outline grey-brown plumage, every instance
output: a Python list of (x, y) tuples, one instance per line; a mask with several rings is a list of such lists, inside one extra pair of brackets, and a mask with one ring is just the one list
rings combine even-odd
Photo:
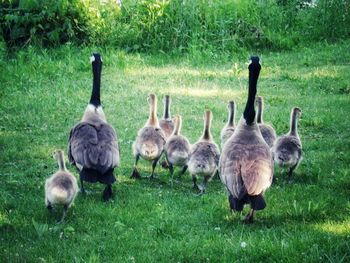
[(190, 144), (187, 138), (180, 134), (182, 125), (182, 116), (175, 116), (175, 126), (174, 130), (172, 134), (168, 139), (164, 147), (164, 151), (169, 165), (169, 169), (171, 174), (171, 178), (173, 178), (174, 166), (182, 167), (181, 175), (184, 174), (187, 168), (187, 164), (190, 152)]
[(301, 111), (299, 107), (295, 107), (291, 110), (290, 123), (290, 131), (285, 135), (278, 137), (274, 144), (272, 150), (275, 163), (280, 166), (284, 167), (289, 168), (288, 175), (289, 179), (291, 177), (293, 172), (300, 162), (302, 158), (302, 146), (297, 127), (297, 120), (301, 115)]
[(168, 137), (170, 137), (173, 132), (174, 128), (174, 123), (171, 117), (170, 110), (171, 100), (169, 95), (166, 95), (163, 100), (164, 106), (164, 111), (162, 119), (159, 122), (159, 124), (164, 133), (165, 137), (166, 141)]
[(78, 187), (76, 179), (66, 168), (64, 158), (64, 154), (62, 150), (56, 150), (53, 156), (58, 163), (59, 168), (57, 172), (47, 179), (45, 183), (45, 205), (51, 212), (55, 204), (63, 205), (63, 211), (62, 216), (59, 222), (63, 222), (68, 208), (72, 205), (78, 191)]
[(82, 193), (84, 190), (83, 181), (93, 182), (91, 183), (99, 182), (107, 185), (103, 193), (103, 199), (106, 201), (112, 197), (112, 189), (111, 185), (115, 182), (115, 177), (113, 173), (114, 168), (118, 166), (120, 161), (119, 150), (116, 133), (113, 127), (107, 123), (106, 118), (100, 103), (100, 84), (102, 65), (102, 61), (99, 54), (94, 54), (92, 58), (93, 78), (93, 88), (91, 98), (81, 121), (73, 127), (70, 133), (68, 147), (68, 156), (71, 163), (76, 166), (79, 172), (81, 181)]
[[(193, 183), (193, 188), (200, 190), (200, 194), (204, 193), (208, 182), (215, 174), (217, 171), (220, 156), (220, 152), (218, 146), (214, 141), (211, 134), (210, 130), (212, 118), (212, 114), (211, 111), (206, 111), (204, 117), (204, 127), (203, 134), (197, 142), (192, 146), (188, 163), (188, 170), (192, 177)], [(197, 186), (197, 176), (204, 177), (204, 182), (202, 186)]]
[(259, 96), (256, 98), (257, 110), (258, 108), (257, 115), (257, 122), (262, 135), (264, 139), (271, 149), (271, 146), (272, 148), (274, 142), (276, 139), (276, 133), (274, 129), (271, 125), (264, 123), (263, 118), (263, 114), (264, 104), (263, 97)]
[(232, 136), (228, 140), (225, 144), (221, 154), (220, 163), (220, 176), (221, 180), (228, 190), (230, 206), (232, 210), (241, 211), (246, 203), (250, 204), (251, 208), (245, 219), (247, 223), (253, 221), (254, 212), (265, 208), (266, 204), (263, 195), (267, 188), (271, 185), (273, 174), (273, 162), (269, 147), (264, 140), (258, 126), (255, 121), (255, 116), (254, 103), (256, 92), (256, 86), (261, 66), (257, 57), (252, 57), (252, 61), (249, 67), (249, 85), (248, 98), (244, 113)]
[(133, 153), (135, 157), (135, 162), (133, 171), (131, 177), (136, 178), (141, 178), (137, 168), (137, 164), (140, 157), (148, 161), (152, 162), (152, 172), (150, 178), (154, 178), (154, 171), (158, 161), (160, 158), (163, 152), (165, 141), (165, 136), (162, 130), (159, 125), (158, 119), (156, 114), (157, 112), (157, 97), (153, 94), (148, 95), (148, 100), (150, 108), (150, 112), (149, 117), (144, 127), (138, 131), (136, 139), (133, 144)]
[(236, 124), (235, 123), (235, 110), (236, 112), (235, 106), (235, 102), (233, 101), (229, 101), (228, 106), (228, 120), (226, 124), (222, 130), (221, 131), (221, 147), (222, 149), (224, 145), (227, 140), (231, 137), (234, 132)]

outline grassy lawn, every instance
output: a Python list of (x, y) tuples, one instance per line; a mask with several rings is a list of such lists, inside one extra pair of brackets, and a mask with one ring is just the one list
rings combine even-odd
[[(74, 206), (69, 210), (64, 225), (55, 225), (56, 218), (48, 213), (44, 205), (44, 180), (58, 169), (51, 153), (58, 148), (66, 149), (70, 129), (81, 117), (90, 96), (92, 77), (89, 57), (94, 49), (79, 49), (67, 46), (51, 51), (24, 50), (9, 58), (0, 60), (0, 165), (0, 262), (237, 262), (350, 262), (350, 256), (350, 63), (350, 41), (335, 45), (321, 45), (283, 53), (263, 53), (261, 76), (258, 85), (258, 94), (265, 97), (265, 122), (272, 123), (279, 135), (288, 132), (290, 109), (298, 105), (304, 113), (299, 125), (299, 131), (303, 144), (304, 158), (296, 172), (292, 182), (287, 182), (285, 170), (275, 168), (276, 181), (266, 194), (267, 208), (257, 214), (257, 221), (251, 225), (243, 225), (240, 215), (230, 213), (225, 189), (217, 178), (210, 182), (205, 195), (199, 197), (191, 188), (191, 178), (187, 173), (170, 187), (168, 172), (160, 167), (155, 168), (158, 177), (155, 181), (129, 179), (134, 159), (132, 155), (131, 146), (137, 132), (145, 123), (148, 113), (147, 94), (154, 91), (159, 97), (158, 117), (162, 114), (161, 96), (168, 94), (172, 97), (172, 115), (181, 114), (183, 118), (183, 132), (193, 144), (202, 133), (204, 109), (213, 110), (213, 135), (219, 145), (219, 132), (226, 121), (228, 100), (234, 99), (237, 103), (236, 121), (240, 118), (247, 95), (247, 56), (239, 58), (204, 57), (195, 59), (127, 54), (109, 49), (101, 51), (104, 62), (102, 81), (102, 99), (107, 119), (117, 130), (121, 152), (121, 166), (116, 171), (118, 183), (114, 185), (115, 199), (105, 204), (101, 200), (102, 185), (85, 185), (90, 192), (87, 196), (78, 195)], [(140, 160), (140, 171), (144, 177), (152, 171), (149, 163)], [(68, 169), (78, 175), (69, 164)]]

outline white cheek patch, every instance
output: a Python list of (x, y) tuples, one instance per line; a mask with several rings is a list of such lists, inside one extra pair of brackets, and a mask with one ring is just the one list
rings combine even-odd
[(95, 57), (93, 56), (91, 56), (90, 59), (90, 63), (91, 63), (95, 61)]

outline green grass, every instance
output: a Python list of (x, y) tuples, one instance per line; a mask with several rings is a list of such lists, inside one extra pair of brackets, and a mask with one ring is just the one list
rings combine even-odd
[[(148, 92), (155, 92), (159, 99), (159, 116), (162, 112), (161, 97), (168, 93), (172, 98), (172, 114), (181, 114), (183, 118), (183, 133), (194, 143), (202, 132), (202, 117), (205, 109), (212, 109), (214, 116), (212, 133), (219, 144), (219, 133), (227, 118), (226, 105), (228, 100), (233, 99), (238, 103), (237, 121), (242, 113), (247, 93), (247, 59), (233, 57), (220, 57), (191, 60), (185, 57), (178, 58), (129, 54), (109, 49), (101, 51), (104, 61), (102, 85), (102, 99), (108, 120), (117, 130), (121, 152), (121, 166), (116, 171), (118, 182), (114, 187), (115, 199), (107, 204), (101, 201), (102, 185), (87, 185), (91, 192), (85, 197), (78, 195), (74, 205), (69, 211), (64, 224), (55, 225), (56, 218), (48, 213), (44, 205), (44, 180), (57, 170), (57, 166), (51, 155), (55, 148), (66, 148), (70, 129), (81, 117), (90, 96), (92, 80), (89, 56), (94, 49), (67, 46), (51, 51), (30, 48), (9, 57), (1, 56), (0, 75), (1, 88), (0, 121), (0, 262), (237, 262), (350, 262), (350, 176), (349, 172), (350, 154), (350, 83), (350, 41), (331, 45), (319, 45), (285, 53), (260, 53), (263, 66), (257, 92), (265, 98), (265, 121), (273, 124), (279, 135), (288, 131), (290, 109), (297, 105), (304, 111), (299, 127), (304, 149), (304, 158), (291, 183), (287, 181), (284, 170), (275, 169), (276, 183), (266, 192), (267, 208), (258, 213), (254, 225), (243, 225), (240, 216), (229, 211), (225, 188), (217, 178), (208, 184), (207, 193), (199, 198), (191, 188), (191, 179), (187, 173), (171, 187), (168, 172), (157, 166), (156, 172), (159, 178), (151, 182), (147, 180), (135, 181), (129, 178), (133, 162), (131, 146), (138, 130), (146, 121), (148, 108), (146, 99)], [(143, 176), (150, 174), (150, 165), (141, 160), (140, 169)], [(67, 166), (71, 171), (78, 175), (72, 166)], [(240, 247), (243, 241), (247, 247)]]

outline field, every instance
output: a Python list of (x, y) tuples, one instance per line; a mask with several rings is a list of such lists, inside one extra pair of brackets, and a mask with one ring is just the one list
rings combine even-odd
[[(130, 178), (133, 162), (131, 146), (139, 128), (146, 122), (148, 111), (147, 94), (153, 92), (159, 96), (158, 116), (162, 115), (162, 97), (168, 93), (172, 98), (172, 115), (179, 114), (183, 116), (183, 133), (193, 143), (201, 136), (203, 125), (203, 114), (206, 108), (212, 110), (214, 115), (212, 131), (216, 142), (220, 145), (219, 134), (227, 118), (227, 101), (233, 99), (237, 104), (236, 122), (240, 118), (247, 96), (247, 65), (249, 54), (228, 57), (212, 54), (197, 54), (197, 57), (129, 54), (109, 48), (100, 50), (104, 63), (102, 79), (102, 100), (107, 119), (117, 130), (121, 152), (121, 166), (115, 171), (118, 182), (114, 186), (114, 200), (107, 203), (101, 201), (102, 185), (86, 185), (89, 191), (86, 196), (79, 194), (64, 223), (56, 225), (58, 214), (50, 215), (44, 205), (44, 181), (58, 169), (51, 153), (58, 148), (66, 150), (70, 128), (81, 118), (90, 96), (92, 77), (89, 56), (97, 49), (76, 47), (68, 45), (52, 50), (26, 49), (8, 57), (0, 56), (0, 103), (0, 262), (263, 262), (350, 262), (350, 118), (350, 41), (335, 44), (315, 44), (311, 47), (280, 53), (267, 51), (260, 54), (262, 66), (257, 93), (265, 98), (265, 122), (272, 123), (279, 135), (288, 132), (290, 109), (298, 105), (304, 113), (298, 127), (303, 144), (304, 158), (291, 181), (286, 179), (286, 171), (276, 168), (274, 185), (266, 192), (267, 208), (257, 214), (256, 223), (244, 226), (241, 215), (231, 213), (228, 206), (226, 190), (217, 177), (210, 182), (205, 195), (197, 196), (191, 185), (191, 177), (187, 174), (170, 185), (168, 170), (156, 167), (157, 179), (136, 181)], [(141, 176), (146, 176), (152, 171), (149, 163), (140, 161)], [(77, 175), (75, 168), (68, 164), (68, 169)]]

